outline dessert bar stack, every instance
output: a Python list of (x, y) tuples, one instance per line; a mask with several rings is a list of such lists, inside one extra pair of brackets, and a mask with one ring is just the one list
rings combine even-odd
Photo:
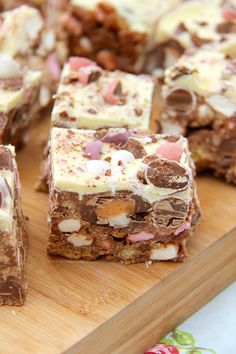
[(26, 236), (25, 232), (24, 219), (21, 208), (20, 183), (17, 168), (15, 161), (14, 146), (5, 146), (1, 145), (0, 148), (0, 229), (0, 305), (6, 304), (9, 305), (21, 305), (23, 304), (27, 289), (25, 275), (26, 247)]
[(93, 260), (101, 258), (129, 263), (160, 260), (184, 260), (186, 256), (186, 244), (200, 216), (194, 181), (194, 168), (188, 148), (187, 140), (179, 135), (159, 135), (151, 133), (148, 129), (153, 106), (154, 81), (148, 76), (136, 76), (118, 71), (110, 72), (101, 69), (96, 63), (84, 58), (72, 57), (64, 68), (52, 115), (52, 124), (48, 170), (49, 174), (49, 223), (50, 231), (48, 252), (53, 255), (60, 255), (68, 258)]
[[(150, 119), (154, 119), (155, 111), (155, 82), (150, 76), (144, 75), (137, 76), (132, 74), (125, 73), (117, 70), (112, 72), (103, 69), (95, 62), (83, 57), (71, 57), (65, 65), (61, 75), (61, 79), (55, 99), (55, 103), (52, 111), (51, 120), (51, 125), (57, 127), (72, 128), (95, 129), (100, 129), (112, 127), (121, 127), (131, 129), (137, 129), (148, 130)], [(48, 191), (48, 181), (49, 171), (48, 152), (50, 144), (50, 138), (48, 144), (45, 149), (41, 176), (36, 186), (37, 190), (44, 191)]]
[(225, 177), (228, 182), (236, 183), (236, 63), (235, 59), (231, 59), (225, 54), (220, 52), (201, 50), (191, 50), (177, 61), (177, 63), (165, 71), (164, 85), (162, 89), (163, 111), (160, 117), (161, 132), (166, 133), (178, 133), (187, 135), (189, 139), (191, 151), (197, 167), (198, 171), (213, 170), (216, 175)]

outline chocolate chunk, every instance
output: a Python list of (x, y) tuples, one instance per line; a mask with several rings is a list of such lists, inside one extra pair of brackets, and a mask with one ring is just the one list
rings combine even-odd
[(162, 159), (156, 157), (154, 160), (154, 154), (144, 159), (144, 163), (147, 163), (147, 168), (144, 174), (146, 181), (149, 182), (155, 186), (161, 188), (168, 188), (172, 189), (181, 190), (187, 187), (189, 183), (189, 172), (182, 166), (176, 162)]
[(160, 228), (167, 228), (176, 229), (181, 226), (187, 217), (188, 213), (188, 206), (182, 199), (174, 197), (170, 197), (157, 202), (154, 204), (152, 213), (151, 214), (152, 220), (154, 224), (155, 227)]
[(137, 178), (142, 182), (140, 183), (147, 184), (147, 182), (144, 171), (138, 171), (137, 174)]
[(134, 138), (130, 137), (129, 137), (127, 142), (123, 147), (124, 150), (127, 150), (133, 154), (136, 159), (141, 158), (142, 158), (147, 155), (147, 154), (142, 143), (138, 140)]
[(151, 204), (146, 200), (140, 196), (138, 195), (132, 195), (132, 197), (135, 202), (135, 208), (134, 213), (142, 213), (149, 212), (147, 211), (151, 208)]
[(119, 100), (117, 104), (120, 105), (124, 105), (126, 103), (126, 99), (124, 94), (122, 90), (122, 85), (121, 81), (118, 81), (117, 84), (114, 89), (113, 92), (114, 95), (119, 98)]
[(216, 29), (218, 33), (236, 33), (236, 26), (234, 22), (228, 21), (230, 22), (224, 22), (222, 23), (217, 25)]
[(196, 47), (200, 47), (204, 44), (210, 43), (211, 41), (210, 39), (202, 38), (200, 38), (196, 33), (191, 35), (191, 39), (193, 43)]
[[(235, 163), (236, 149), (236, 145), (235, 134), (234, 136), (228, 137), (222, 140), (217, 149), (216, 159), (219, 165), (225, 168), (229, 168), (232, 164), (232, 167)], [(235, 129), (234, 132), (236, 133)]]
[(171, 75), (172, 80), (175, 80), (183, 75), (191, 75), (196, 72), (198, 71), (194, 68), (190, 68), (186, 66), (182, 65), (178, 65), (180, 66), (176, 66), (172, 74)]
[(91, 224), (96, 224), (97, 220), (97, 217), (95, 211), (95, 206), (97, 199), (97, 197), (95, 196), (84, 196), (82, 201), (80, 204), (79, 210), (81, 219), (90, 223)]
[(101, 69), (98, 67), (94, 66), (88, 75), (88, 83), (90, 83), (98, 80), (98, 79), (101, 75)]
[(137, 116), (141, 116), (143, 113), (143, 109), (140, 108), (140, 107), (136, 107), (135, 106), (134, 111)]
[(20, 305), (23, 303), (25, 295), (25, 290), (23, 281), (22, 280), (22, 284), (17, 277), (12, 276), (8, 276), (6, 280), (4, 281), (0, 277), (0, 303), (2, 302), (1, 301), (14, 305), (18, 304)]
[(3, 146), (1, 146), (0, 149), (0, 169), (3, 170), (7, 170), (14, 171), (14, 167), (13, 165), (11, 151), (10, 153), (9, 149)]
[(165, 105), (168, 110), (173, 110), (177, 112), (178, 113), (184, 114), (186, 115), (193, 111), (196, 107), (196, 97), (194, 93), (186, 90), (184, 89), (171, 89), (165, 99)]
[(90, 108), (86, 111), (88, 111), (88, 113), (93, 114), (97, 114), (97, 112), (94, 108)]

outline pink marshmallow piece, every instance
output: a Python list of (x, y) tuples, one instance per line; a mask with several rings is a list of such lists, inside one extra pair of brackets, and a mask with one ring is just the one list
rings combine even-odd
[(89, 66), (83, 67), (79, 69), (79, 80), (82, 84), (87, 85), (89, 82), (89, 78), (90, 74), (94, 71), (95, 67), (95, 65), (91, 65)]
[(222, 14), (225, 20), (229, 21), (234, 20), (236, 20), (236, 11), (230, 8), (225, 7), (225, 8), (222, 9)]
[(161, 144), (156, 150), (156, 154), (160, 157), (179, 162), (181, 158), (183, 151), (184, 151), (180, 144), (172, 142), (168, 142)]
[(52, 54), (49, 54), (46, 61), (47, 61), (47, 65), (52, 76), (53, 80), (58, 81), (60, 78), (61, 68), (58, 60), (55, 53), (50, 53)]
[(109, 85), (107, 91), (104, 96), (105, 101), (108, 103), (113, 105), (118, 103), (119, 101), (119, 97), (116, 96), (114, 92), (116, 88), (119, 83), (119, 81), (117, 80), (113, 80)]
[(102, 142), (98, 140), (93, 142), (88, 143), (85, 147), (85, 153), (89, 155), (92, 160), (98, 160), (99, 158), (100, 153), (102, 149)]
[(141, 232), (137, 234), (129, 235), (128, 238), (130, 241), (135, 242), (149, 240), (154, 238), (155, 236), (155, 235), (151, 233), (147, 233), (142, 231), (143, 232)]
[(79, 70), (84, 67), (91, 66), (97, 66), (97, 64), (93, 61), (90, 60), (86, 58), (80, 57), (70, 57), (69, 60), (69, 64), (72, 70), (78, 71)]

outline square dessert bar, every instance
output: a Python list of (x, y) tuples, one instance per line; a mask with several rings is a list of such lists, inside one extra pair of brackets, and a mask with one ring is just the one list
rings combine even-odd
[(0, 148), (0, 305), (22, 305), (24, 301), (27, 287), (26, 286), (25, 268), (26, 254), (26, 237), (24, 219), (21, 208), (20, 183), (15, 158), (14, 147), (1, 145)]
[(64, 3), (64, 10), (60, 20), (61, 35), (65, 37), (66, 45), (69, 49), (70, 55), (85, 56), (95, 60), (106, 69), (111, 70), (118, 69), (135, 73), (140, 73), (143, 69), (146, 54), (149, 47), (157, 16), (157, 5), (155, 0), (140, 1), (138, 0), (112, 0), (108, 1), (94, 0), (90, 1), (76, 0), (66, 1)]
[(57, 51), (54, 30), (46, 26), (46, 23), (40, 12), (35, 8), (24, 5), (12, 10), (1, 13), (0, 18), (1, 27), (0, 34), (0, 54), (7, 54), (13, 57), (19, 63), (22, 68), (26, 66), (33, 70), (40, 70), (43, 74), (40, 90), (39, 102), (41, 108), (46, 107), (50, 102), (60, 77), (59, 51)]
[(156, 30), (156, 40), (159, 44), (158, 53), (159, 51), (159, 58), (163, 60), (159, 64), (164, 67), (168, 67), (174, 64), (177, 59), (184, 53), (186, 49), (195, 48), (214, 48), (227, 54), (233, 57), (236, 55), (236, 39), (235, 35), (236, 23), (236, 6), (234, 0), (227, 0), (223, 1), (213, 0), (190, 0), (186, 1), (182, 0), (176, 6), (171, 9), (161, 17)]
[(53, 128), (51, 134), (50, 167), (50, 197), (49, 218), (50, 232), (48, 248), (48, 253), (52, 255), (59, 255), (67, 258), (93, 260), (100, 258), (128, 263), (162, 260), (181, 261), (186, 259), (186, 243), (192, 233), (200, 215), (198, 201), (193, 180), (193, 167), (188, 149), (187, 141), (184, 137), (127, 132), (125, 128), (112, 128), (99, 131)]
[(139, 76), (118, 71), (109, 71), (103, 70), (94, 62), (88, 59), (80, 57), (71, 57), (63, 70), (61, 80), (57, 94), (52, 116), (52, 126), (72, 128), (95, 129), (110, 127), (124, 127), (142, 129), (148, 129), (149, 125), (150, 117), (153, 112), (153, 100), (155, 85), (154, 81), (150, 76), (144, 75)]
[(92, 0), (88, 1), (80, 0), (62, 0), (62, 10), (58, 25), (59, 30), (58, 37), (65, 45), (68, 49), (69, 55), (80, 56), (84, 56), (96, 61), (103, 67), (108, 70), (113, 70), (117, 69), (137, 74), (142, 72), (146, 72), (146, 63), (150, 53), (156, 46), (155, 38), (156, 26), (161, 15), (181, 0), (170, 0), (166, 1), (158, 0)]
[(164, 133), (180, 133), (185, 134), (189, 137), (190, 149), (199, 171), (210, 169), (214, 171), (216, 175), (224, 176), (227, 181), (236, 183), (236, 60), (230, 59), (223, 53), (210, 51), (194, 51), (185, 55), (173, 66), (165, 71), (165, 84), (162, 90), (163, 107), (163, 111), (160, 118), (161, 130)]
[(18, 147), (24, 143), (27, 137), (30, 127), (37, 117), (39, 102), (39, 95), (41, 79), (41, 73), (38, 71), (31, 71), (26, 69), (22, 70), (17, 62), (8, 55), (7, 54), (3, 55), (0, 54), (0, 144), (6, 144), (10, 143)]

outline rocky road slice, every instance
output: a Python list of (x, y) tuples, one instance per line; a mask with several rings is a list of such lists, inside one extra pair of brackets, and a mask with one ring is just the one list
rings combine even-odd
[(19, 177), (15, 160), (14, 146), (6, 146), (0, 145), (0, 305), (22, 305), (24, 302), (27, 289), (25, 264), (26, 260), (26, 242), (25, 221), (22, 212), (21, 205), (20, 184)]
[(227, 182), (231, 182), (236, 183), (236, 70), (236, 64), (235, 59), (231, 59), (226, 55), (220, 52), (201, 50), (192, 51), (182, 57), (171, 67), (165, 71), (164, 84), (161, 94), (162, 100), (162, 112), (160, 116), (160, 125), (162, 133), (172, 133), (176, 134), (181, 133), (189, 137), (191, 151), (198, 171), (212, 170), (218, 176), (223, 176)]
[(180, 136), (159, 135), (134, 131), (127, 131), (123, 128), (112, 128), (101, 131), (58, 128), (54, 127), (51, 133), (51, 145), (49, 158), (50, 184), (49, 220), (50, 232), (48, 247), (48, 253), (52, 255), (58, 255), (71, 259), (80, 259), (95, 260), (101, 258), (128, 263), (162, 260), (184, 261), (187, 255), (186, 244), (191, 235), (200, 217), (199, 205), (193, 179), (194, 167), (190, 157), (187, 140)]

